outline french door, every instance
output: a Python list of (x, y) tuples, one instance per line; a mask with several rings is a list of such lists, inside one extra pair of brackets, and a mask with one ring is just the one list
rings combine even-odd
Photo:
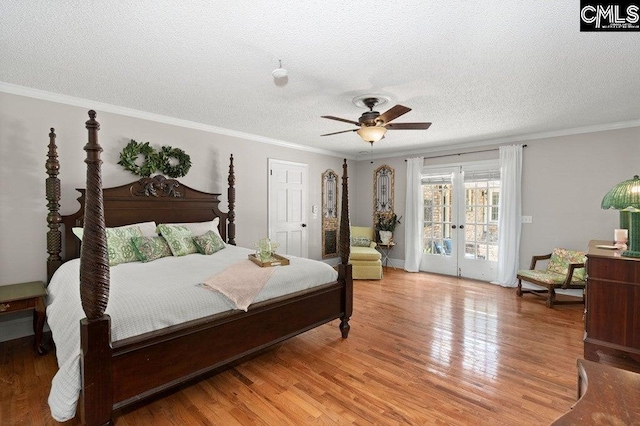
[(495, 161), (424, 169), (422, 175), (422, 183), (424, 207), (423, 238), (423, 253), (420, 269), (425, 271), (489, 281), (495, 278), (498, 255), (498, 206), (500, 191), (499, 163)]

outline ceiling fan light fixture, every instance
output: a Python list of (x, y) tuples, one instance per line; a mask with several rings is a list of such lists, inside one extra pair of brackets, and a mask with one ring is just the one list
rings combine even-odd
[(371, 101), (374, 101), (374, 104), (377, 108), (384, 105), (391, 101), (391, 96), (383, 94), (373, 94), (370, 93), (357, 96), (352, 99), (352, 103), (358, 107), (366, 109), (371, 109)]
[(386, 133), (387, 129), (385, 127), (375, 126), (364, 126), (357, 130), (357, 134), (366, 142), (372, 143), (378, 141), (382, 139)]

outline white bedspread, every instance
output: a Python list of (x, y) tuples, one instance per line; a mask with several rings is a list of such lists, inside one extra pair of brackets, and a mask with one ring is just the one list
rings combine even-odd
[[(111, 268), (110, 275), (111, 279), (109, 301), (106, 312), (111, 318), (112, 340), (115, 341), (228, 310), (234, 309), (233, 303), (219, 293), (208, 290), (198, 284), (235, 263), (246, 259), (251, 250), (228, 245), (226, 248), (210, 256), (195, 254), (179, 257), (162, 258), (149, 263), (133, 263), (121, 264)], [(85, 317), (81, 307), (79, 292), (79, 258), (61, 265), (48, 286), (47, 319), (54, 339), (59, 369), (53, 380), (48, 402), (54, 419), (64, 421), (74, 418), (80, 390), (80, 353), (79, 321)], [(291, 256), (291, 265), (278, 267), (253, 302), (259, 302), (336, 280), (337, 272), (325, 263)]]

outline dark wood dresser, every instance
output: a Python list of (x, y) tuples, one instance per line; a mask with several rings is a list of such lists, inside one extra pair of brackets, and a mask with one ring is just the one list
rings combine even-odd
[(620, 256), (622, 251), (598, 248), (597, 245), (612, 243), (608, 241), (591, 241), (587, 255), (587, 273), (586, 304), (584, 354), (585, 359), (633, 371), (640, 372), (640, 259)]

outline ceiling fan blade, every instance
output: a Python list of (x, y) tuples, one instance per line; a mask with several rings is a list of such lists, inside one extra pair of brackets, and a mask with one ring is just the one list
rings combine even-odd
[(406, 130), (404, 129), (413, 130), (421, 130), (419, 129), (425, 130), (430, 127), (432, 123), (424, 122), (422, 123), (390, 123), (384, 126), (388, 129), (393, 130)]
[(406, 107), (402, 105), (396, 105), (385, 112), (378, 117), (375, 121), (381, 121), (386, 124), (398, 117), (411, 111), (411, 108)]
[(354, 132), (358, 130), (359, 129), (351, 129), (353, 130), (348, 130), (335, 132), (327, 134), (320, 135), (322, 136), (326, 136), (338, 134), (343, 133), (350, 132)]
[(360, 126), (360, 123), (355, 121), (350, 120), (332, 116), (321, 116), (321, 118), (324, 118), (339, 121), (353, 124), (359, 126)]

